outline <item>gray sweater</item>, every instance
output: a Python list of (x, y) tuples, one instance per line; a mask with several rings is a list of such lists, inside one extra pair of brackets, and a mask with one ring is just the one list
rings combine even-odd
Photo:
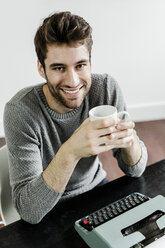
[[(88, 158), (82, 158), (78, 163), (68, 183), (64, 192), (59, 193), (48, 186), (43, 179), (42, 173), (49, 164), (62, 144), (68, 139), (84, 120), (88, 117), (88, 113), (91, 108), (98, 105), (107, 104), (113, 105), (117, 107), (118, 111), (126, 110), (125, 103), (120, 89), (115, 80), (106, 74), (102, 75), (98, 74), (92, 74), (92, 85), (90, 91), (79, 108), (77, 108), (70, 112), (63, 114), (58, 113), (49, 108), (48, 104), (42, 90), (43, 84), (38, 85), (26, 88), (20, 91), (6, 104), (4, 114), (4, 124), (6, 140), (8, 149), (10, 178), (12, 189), (13, 201), (16, 208), (22, 219), (31, 223), (37, 223), (59, 202), (87, 191), (93, 188), (103, 180), (106, 176), (106, 172), (103, 170), (102, 165), (97, 156), (92, 156)], [(147, 151), (142, 141), (139, 141), (143, 152), (140, 160), (135, 166), (128, 166), (121, 160), (121, 149), (114, 149), (113, 153), (116, 158), (121, 169), (128, 175), (135, 177), (140, 176), (145, 169), (147, 160)]]

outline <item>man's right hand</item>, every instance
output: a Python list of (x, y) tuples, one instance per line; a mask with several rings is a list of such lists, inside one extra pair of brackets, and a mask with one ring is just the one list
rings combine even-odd
[(84, 157), (88, 157), (94, 155), (98, 155), (98, 154), (109, 150), (113, 148), (114, 148), (114, 146), (113, 142), (110, 142), (111, 137), (110, 134), (114, 132), (117, 132), (116, 126), (118, 121), (113, 118), (97, 120), (95, 121), (91, 121), (88, 117), (75, 131), (71, 137), (66, 141), (65, 145), (67, 145), (68, 149), (73, 156), (74, 156), (76, 160), (78, 160)]

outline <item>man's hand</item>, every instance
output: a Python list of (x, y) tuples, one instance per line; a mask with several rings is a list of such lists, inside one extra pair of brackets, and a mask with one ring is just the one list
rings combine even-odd
[(107, 151), (114, 148), (126, 148), (131, 147), (132, 143), (133, 143), (135, 138), (133, 134), (133, 129), (135, 125), (131, 120), (116, 120), (113, 118), (91, 121), (90, 121), (88, 117), (73, 134), (68, 141), (66, 141), (68, 148), (76, 159), (77, 160), (81, 159), (81, 158), (99, 154), (100, 153)]
[(141, 154), (141, 149), (138, 141), (133, 131), (134, 125), (133, 121), (127, 120), (116, 120), (112, 118), (93, 121), (90, 121), (88, 117), (73, 134), (60, 148), (48, 166), (43, 173), (43, 177), (46, 183), (52, 188), (58, 192), (62, 192), (65, 188), (78, 162), (82, 158), (87, 157), (101, 153), (109, 150), (115, 148), (122, 148), (122, 158), (125, 163), (129, 165), (133, 165), (137, 163), (140, 158)]
[(117, 137), (119, 142), (120, 140), (120, 138), (123, 143), (123, 146), (121, 146), (122, 150), (122, 158), (124, 162), (128, 165), (132, 166), (136, 164), (140, 160), (141, 156), (141, 148), (138, 140), (135, 134), (134, 130), (135, 124), (130, 120), (121, 120), (116, 127), (118, 131), (118, 132), (111, 135), (114, 135), (117, 140)]
[(134, 141), (135, 136), (134, 135), (134, 129), (135, 125), (133, 121), (129, 120), (118, 120), (118, 124), (115, 127), (115, 128), (109, 137), (110, 141), (114, 146), (113, 148), (127, 148), (131, 146)]

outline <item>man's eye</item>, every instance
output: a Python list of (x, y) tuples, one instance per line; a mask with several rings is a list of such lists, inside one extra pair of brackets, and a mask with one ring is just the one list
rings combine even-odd
[(58, 71), (64, 71), (66, 69), (63, 67), (54, 67), (53, 70)]
[(82, 69), (87, 65), (85, 64), (79, 64), (75, 67), (77, 67), (77, 69)]

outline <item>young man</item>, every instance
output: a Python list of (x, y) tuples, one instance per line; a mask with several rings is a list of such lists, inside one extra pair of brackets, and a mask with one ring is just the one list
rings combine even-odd
[(4, 115), (4, 124), (9, 157), (10, 171), (10, 175), (14, 204), (21, 218), (31, 223), (38, 223), (58, 202), (77, 195), (93, 188), (105, 179), (106, 173), (103, 169), (97, 155), (108, 150), (112, 149), (120, 167), (127, 175), (137, 177), (141, 175), (146, 168), (147, 154), (146, 149), (142, 141), (139, 140), (134, 130), (134, 123), (130, 120), (121, 120), (115, 121), (113, 118), (101, 120), (91, 122), (88, 117), (88, 113), (91, 108), (98, 105), (107, 104), (116, 106), (119, 112), (126, 109), (125, 103), (120, 88), (113, 78), (107, 75), (91, 74), (91, 50), (92, 46), (91, 27), (84, 19), (69, 12), (60, 12), (46, 18), (38, 30), (35, 37), (35, 46), (38, 59), (38, 70), (41, 76), (45, 79), (46, 83), (26, 88), (18, 92), (6, 105)]

